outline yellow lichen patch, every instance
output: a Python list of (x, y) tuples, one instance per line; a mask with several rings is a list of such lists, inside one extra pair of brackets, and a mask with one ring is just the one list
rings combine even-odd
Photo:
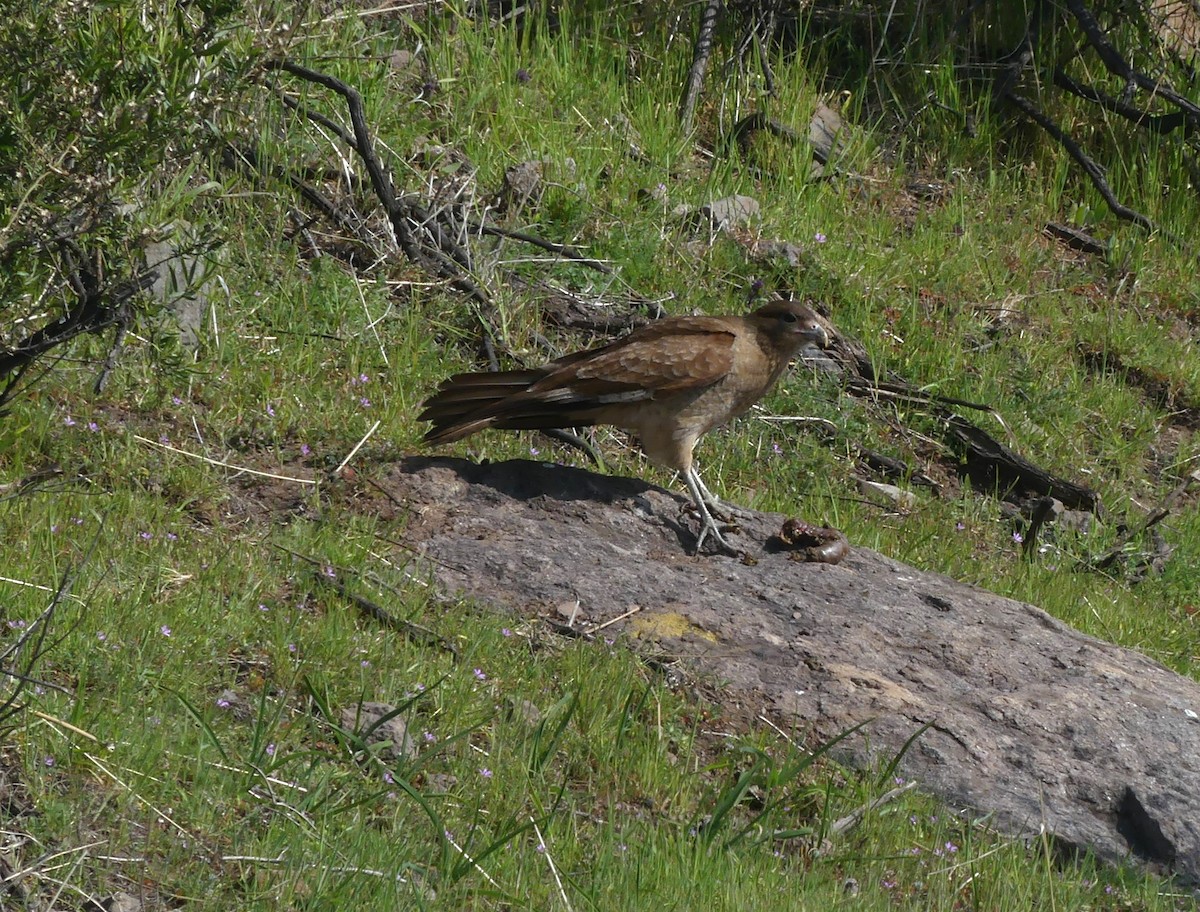
[(685, 616), (677, 612), (666, 611), (653, 614), (640, 614), (630, 621), (630, 631), (634, 636), (653, 639), (664, 639), (669, 638), (680, 639), (688, 635), (698, 637), (714, 643), (719, 641), (716, 635), (694, 624)]

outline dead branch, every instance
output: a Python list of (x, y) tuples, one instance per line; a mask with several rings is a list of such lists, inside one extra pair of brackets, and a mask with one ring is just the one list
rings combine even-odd
[(707, 0), (702, 12), (696, 39), (693, 48), (693, 60), (689, 70), (686, 87), (679, 109), (680, 124), (685, 132), (690, 131), (696, 106), (712, 54), (714, 33), (717, 19), (721, 6), (721, 0)]
[(1195, 121), (1182, 111), (1156, 115), (1136, 107), (1089, 86), (1077, 82), (1060, 68), (1056, 68), (1053, 77), (1054, 84), (1080, 98), (1098, 104), (1105, 110), (1118, 115), (1134, 124), (1161, 135), (1166, 135), (1182, 127), (1184, 137), (1190, 136), (1196, 127)]
[(1154, 80), (1127, 62), (1108, 39), (1092, 11), (1080, 0), (1066, 0), (1066, 6), (1078, 23), (1091, 46), (1111, 73), (1147, 92), (1153, 97), (1162, 99), (1173, 105), (1195, 126), (1200, 124), (1200, 106), (1176, 91), (1169, 85)]
[(1008, 91), (1004, 97), (1028, 118), (1037, 124), (1059, 143), (1068, 154), (1085, 172), (1110, 209), (1117, 217), (1135, 224), (1149, 232), (1158, 230), (1153, 221), (1143, 214), (1126, 206), (1119, 201), (1105, 178), (1104, 169), (1093, 159), (1085, 153), (1081, 146), (1062, 129), (1058, 124), (1031, 101), (1013, 91)]

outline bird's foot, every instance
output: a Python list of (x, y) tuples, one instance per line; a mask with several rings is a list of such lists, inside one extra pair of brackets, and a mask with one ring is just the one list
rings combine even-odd
[(699, 493), (701, 499), (713, 516), (727, 523), (735, 521), (739, 518), (745, 519), (752, 515), (752, 511), (747, 510), (722, 501), (707, 488), (697, 474), (695, 477), (696, 489)]
[(754, 514), (750, 510), (732, 505), (714, 497), (710, 500), (706, 500), (705, 505), (714, 517), (725, 523), (736, 524), (738, 520), (747, 519)]
[(710, 539), (716, 543), (718, 552), (736, 556), (742, 554), (741, 550), (734, 547), (725, 539), (725, 534), (737, 533), (741, 531), (740, 526), (735, 523), (728, 522), (726, 517), (716, 517), (706, 505), (702, 510), (692, 503), (684, 507), (684, 512), (697, 517), (700, 523), (695, 546), (695, 554), (699, 555), (703, 549), (704, 543)]
[[(727, 505), (722, 504), (703, 484), (693, 469), (684, 475), (692, 498), (691, 510), (700, 517), (701, 524), (697, 537), (695, 553), (699, 555), (706, 540), (710, 537), (716, 542), (719, 550), (732, 556), (739, 556), (742, 552), (730, 545), (722, 533), (740, 531), (738, 526), (728, 521), (730, 517), (726, 513)], [(718, 525), (714, 513), (722, 520), (722, 525)], [(715, 503), (717, 510), (711, 509)]]

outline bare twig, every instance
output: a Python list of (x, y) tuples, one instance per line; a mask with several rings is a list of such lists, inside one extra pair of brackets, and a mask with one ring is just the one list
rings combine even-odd
[(831, 826), (828, 833), (832, 836), (841, 835), (859, 824), (867, 813), (891, 802), (916, 786), (916, 781), (910, 781), (892, 789), (836, 821)]
[(1108, 39), (1093, 12), (1080, 0), (1066, 0), (1066, 6), (1081, 27), (1091, 47), (1095, 50), (1107, 69), (1115, 75), (1151, 94), (1152, 97), (1160, 98), (1175, 106), (1194, 126), (1200, 126), (1200, 105), (1179, 93), (1167, 84), (1154, 80), (1127, 62)]
[(205, 462), (211, 465), (227, 468), (236, 472), (306, 485), (314, 485), (318, 482), (313, 479), (307, 479), (256, 470), (220, 460), (210, 458), (134, 434), (134, 439), (144, 444), (154, 446), (182, 455)]
[(1059, 125), (1032, 102), (1015, 92), (1009, 91), (1004, 97), (1027, 117), (1052, 136), (1084, 171), (1113, 213), (1117, 217), (1135, 224), (1149, 232), (1158, 230), (1153, 221), (1143, 214), (1126, 206), (1119, 201), (1105, 178), (1103, 168), (1083, 151), (1082, 147), (1062, 129)]
[(696, 106), (711, 57), (716, 23), (721, 6), (721, 0), (707, 0), (703, 8), (696, 40), (693, 47), (693, 60), (689, 70), (686, 88), (679, 109), (679, 118), (684, 132), (690, 131)]
[[(431, 630), (415, 623), (397, 618), (377, 603), (350, 591), (336, 576), (331, 576), (325, 571), (329, 564), (275, 543), (275, 548), (309, 564), (318, 583), (331, 588), (343, 598), (357, 607), (363, 614), (384, 626), (402, 633), (411, 640), (421, 645), (439, 648), (449, 653), (457, 660), (461, 654), (454, 643)], [(343, 568), (339, 568), (340, 573), (349, 573)]]

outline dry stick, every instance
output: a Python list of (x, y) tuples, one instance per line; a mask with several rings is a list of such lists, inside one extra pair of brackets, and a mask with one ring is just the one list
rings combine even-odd
[[(425, 268), (432, 266), (436, 273), (450, 282), (451, 286), (468, 295), (490, 314), (495, 308), (490, 296), (466, 273), (470, 271), (469, 256), (459, 245), (446, 235), (426, 211), (410, 198), (402, 201), (397, 198), (390, 177), (380, 164), (366, 120), (361, 94), (351, 86), (333, 77), (285, 60), (267, 63), (268, 69), (281, 69), (291, 74), (326, 87), (342, 96), (347, 104), (353, 129), (353, 141), (351, 145), (362, 161), (377, 197), (383, 205), (401, 248), (412, 262)], [(495, 330), (490, 321), (479, 313), (483, 347), (492, 371), (500, 370), (493, 337)], [(418, 243), (413, 227), (421, 227), (434, 243), (425, 245)], [(297, 108), (302, 113), (311, 117), (314, 112)], [(339, 131), (340, 136), (346, 137), (345, 131)]]
[(543, 836), (534, 818), (530, 816), (530, 821), (533, 826), (535, 834), (544, 850), (544, 854), (560, 893), (561, 898), (565, 907), (569, 912), (573, 912), (572, 908), (556, 866), (553, 860), (548, 846), (546, 846)]
[[(281, 69), (291, 74), (326, 87), (339, 94), (346, 100), (353, 128), (353, 136), (322, 115), (284, 99), (285, 104), (312, 120), (330, 129), (352, 146), (363, 162), (376, 195), (384, 207), (403, 251), (416, 264), (425, 265), (431, 257), (439, 274), (490, 312), (495, 308), (490, 296), (464, 273), (470, 269), (469, 255), (454, 240), (448, 237), (430, 213), (412, 199), (398, 200), (391, 181), (374, 152), (373, 141), (366, 121), (361, 94), (351, 86), (333, 77), (287, 61), (268, 62), (269, 69)], [(500, 366), (494, 339), (494, 329), (483, 313), (479, 313), (483, 347), (491, 370), (498, 371)], [(597, 454), (582, 439), (566, 430), (557, 429), (544, 432), (549, 436), (583, 452), (597, 465), (602, 464)], [(527, 236), (520, 236), (520, 240), (540, 245), (602, 271), (610, 271), (603, 263), (581, 257), (572, 250)], [(418, 244), (412, 229), (413, 224), (419, 226), (435, 242), (431, 247)]]
[(1169, 134), (1180, 127), (1184, 128), (1183, 136), (1187, 137), (1192, 134), (1197, 125), (1182, 111), (1156, 115), (1128, 104), (1091, 86), (1084, 85), (1076, 81), (1060, 68), (1056, 68), (1053, 75), (1054, 84), (1076, 96), (1099, 105), (1105, 110), (1127, 119), (1134, 124), (1161, 135)]
[(525, 233), (513, 231), (490, 225), (474, 223), (468, 223), (468, 227), (483, 234), (524, 242), (556, 254), (607, 275), (613, 275), (613, 269), (603, 261), (587, 257), (567, 245), (557, 244)]
[(1166, 496), (1161, 506), (1152, 512), (1138, 529), (1129, 529), (1117, 538), (1116, 542), (1105, 554), (1088, 564), (1091, 569), (1105, 569), (1117, 559), (1129, 541), (1144, 534), (1166, 518), (1171, 513), (1179, 499), (1190, 490), (1196, 479), (1189, 476)]
[(643, 610), (643, 607), (635, 605), (633, 608), (605, 622), (594, 627), (592, 633), (598, 632)]
[(386, 627), (402, 633), (411, 640), (425, 646), (435, 646), (451, 654), (457, 660), (460, 656), (458, 648), (451, 642), (423, 626), (396, 618), (384, 608), (368, 599), (351, 592), (338, 580), (325, 575), (322, 569), (327, 565), (311, 557), (275, 543), (274, 547), (309, 564), (318, 582), (332, 588), (342, 597), (356, 606), (362, 613)]
[(300, 484), (309, 485), (317, 485), (317, 480), (288, 476), (256, 470), (219, 460), (214, 459), (134, 434), (134, 439), (145, 444), (154, 446), (217, 466), (227, 468), (237, 472)]
[(998, 60), (999, 71), (994, 81), (992, 90), (993, 98), (1004, 98), (1017, 84), (1022, 72), (1033, 62), (1040, 40), (1043, 20), (1054, 11), (1044, 0), (1034, 0), (1021, 41), (1015, 49)]
[[(1118, 200), (1105, 178), (1102, 167), (1085, 153), (1080, 145), (1073, 139), (1053, 120), (1029, 100), (1009, 90), (1004, 97), (1054, 138), (1083, 169), (1115, 216), (1135, 224), (1149, 232), (1157, 230), (1157, 226), (1145, 215), (1124, 205)], [(1179, 245), (1179, 239), (1172, 237), (1172, 242)]]
[(343, 460), (336, 468), (332, 474), (338, 477), (345, 467), (354, 457), (361, 448), (375, 432), (381, 424), (381, 420), (377, 420), (361, 439), (355, 445)]
[(702, 11), (697, 37), (693, 47), (693, 59), (688, 75), (687, 85), (680, 105), (679, 114), (680, 122), (684, 132), (690, 131), (695, 109), (711, 57), (716, 23), (721, 6), (721, 0), (708, 0)]
[(1200, 105), (1177, 92), (1169, 85), (1158, 82), (1131, 66), (1120, 54), (1108, 39), (1092, 11), (1080, 0), (1066, 0), (1066, 7), (1076, 19), (1086, 36), (1088, 41), (1108, 70), (1126, 81), (1135, 84), (1155, 97), (1160, 97), (1174, 105), (1195, 125), (1200, 126)]
[(840, 835), (858, 825), (866, 814), (894, 800), (916, 786), (916, 781), (910, 781), (900, 786), (892, 789), (863, 806), (834, 822), (829, 829), (829, 835)]
[[(452, 285), (489, 309), (493, 308), (491, 298), (473, 281), (457, 269), (454, 262), (465, 263), (466, 257), (459, 247), (448, 241), (436, 226), (430, 227), (428, 216), (412, 204), (398, 200), (390, 177), (382, 167), (374, 151), (373, 138), (367, 123), (361, 94), (353, 87), (336, 78), (286, 60), (267, 62), (267, 68), (281, 70), (334, 91), (346, 101), (353, 129), (353, 148), (362, 161), (377, 197), (383, 205), (403, 251), (416, 264), (427, 264), (431, 258), (441, 276), (450, 280)], [(417, 242), (411, 223), (422, 225), (437, 240), (437, 246), (423, 246)], [(485, 325), (485, 336), (491, 331)]]
[(286, 183), (298, 192), (300, 196), (320, 212), (337, 228), (364, 248), (364, 259), (373, 263), (379, 261), (381, 257), (372, 240), (364, 230), (362, 220), (356, 213), (345, 213), (319, 191), (299, 177), (282, 168), (266, 168), (263, 163), (263, 157), (256, 149), (249, 147), (235, 147), (227, 147), (228, 154), (261, 173), (265, 172)]

